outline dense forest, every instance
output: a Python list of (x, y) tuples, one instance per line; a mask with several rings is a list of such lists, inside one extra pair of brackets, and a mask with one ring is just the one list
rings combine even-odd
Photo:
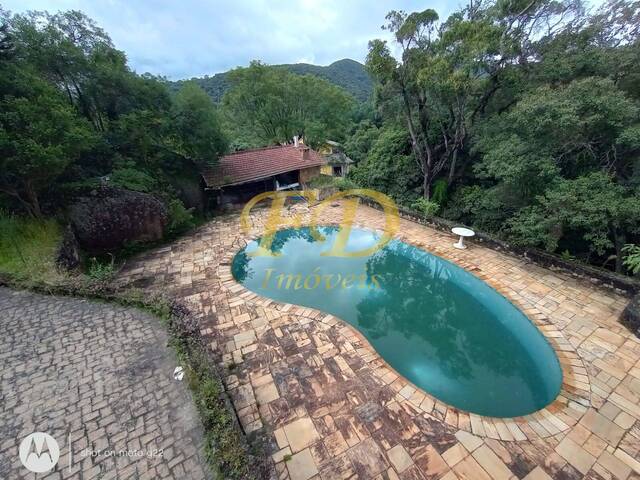
[(125, 54), (114, 48), (108, 35), (80, 12), (71, 11), (57, 14), (38, 13), (10, 16), (3, 12), (0, 66), (0, 187), (2, 206), (9, 211), (21, 210), (35, 217), (54, 214), (77, 193), (95, 186), (108, 177), (114, 185), (146, 192), (161, 192), (166, 201), (184, 214), (177, 192), (186, 184), (197, 182), (197, 170), (214, 159), (228, 148), (218, 113), (208, 96), (195, 85), (187, 84), (172, 97), (162, 82), (149, 75), (136, 75), (127, 67)]
[[(441, 22), (435, 11), (389, 13), (385, 27), (396, 39), (393, 47), (380, 40), (371, 40), (366, 65), (376, 80), (375, 115), (359, 124), (347, 144), (350, 154), (359, 162), (351, 177), (358, 184), (387, 192), (399, 202), (430, 214), (437, 214), (501, 236), (514, 244), (537, 247), (621, 272), (638, 272), (640, 219), (640, 1), (613, 0), (590, 13), (580, 1), (474, 1)], [(394, 57), (391, 51), (401, 51), (401, 58)]]
[[(357, 100), (363, 102), (369, 99), (373, 91), (373, 81), (365, 66), (360, 63), (350, 59), (342, 59), (325, 66), (320, 66), (304, 63), (276, 65), (274, 66), (299, 75), (313, 75), (324, 79), (331, 83), (343, 88)], [(228, 71), (210, 76), (198, 77), (187, 80), (181, 80), (173, 82), (169, 82), (169, 86), (172, 91), (177, 91), (187, 81), (193, 81), (209, 94), (216, 103), (221, 102), (224, 95), (231, 85), (228, 79)]]
[(346, 91), (317, 76), (296, 74), (256, 62), (228, 73), (230, 88), (221, 105), (216, 105), (203, 89), (194, 82), (184, 82), (173, 92), (166, 80), (147, 74), (139, 75), (128, 67), (125, 53), (116, 49), (107, 33), (81, 12), (75, 11), (57, 13), (35, 12), (13, 15), (0, 9), (0, 211), (21, 212), (40, 218), (60, 213), (77, 196), (107, 181), (111, 185), (137, 191), (157, 194), (170, 206), (178, 222), (190, 223), (187, 208), (199, 206), (193, 200), (199, 188), (199, 173), (204, 166), (215, 164), (220, 155), (230, 150), (289, 141), (295, 134), (323, 141), (328, 135), (343, 140), (350, 131), (352, 111), (356, 102)]
[[(191, 226), (200, 169), (215, 162), (224, 152), (290, 141), (297, 134), (314, 147), (329, 139), (342, 142), (347, 153), (356, 163), (344, 185), (355, 185), (384, 191), (402, 205), (429, 215), (442, 216), (499, 236), (516, 245), (542, 248), (560, 255), (627, 274), (640, 273), (640, 1), (614, 0), (591, 12), (578, 0), (475, 0), (443, 20), (432, 10), (410, 13), (390, 11), (384, 28), (394, 36), (394, 45), (372, 38), (366, 62), (367, 75), (352, 61), (339, 61), (326, 68), (303, 65), (269, 66), (257, 61), (219, 76), (176, 83), (130, 70), (125, 53), (115, 48), (107, 33), (80, 12), (10, 14), (0, 9), (0, 212), (37, 218), (58, 218), (77, 195), (105, 182), (131, 190), (155, 194), (170, 207), (174, 231)], [(373, 93), (367, 93), (372, 78)]]

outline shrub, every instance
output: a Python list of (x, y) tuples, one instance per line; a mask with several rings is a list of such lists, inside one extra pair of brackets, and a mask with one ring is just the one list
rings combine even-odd
[(447, 200), (448, 190), (448, 184), (446, 179), (441, 178), (435, 181), (433, 185), (433, 192), (431, 196), (431, 200), (441, 206), (444, 206)]
[(28, 280), (49, 280), (54, 279), (61, 275), (57, 270), (55, 263), (56, 252), (61, 241), (62, 233), (61, 228), (54, 219), (42, 220), (10, 215), (0, 211), (0, 271), (6, 273), (14, 275), (19, 279)]
[(135, 168), (133, 162), (128, 162), (114, 169), (110, 177), (110, 184), (116, 186), (130, 190), (146, 193), (153, 192), (157, 186), (156, 180), (146, 172)]
[(115, 273), (114, 258), (110, 253), (111, 259), (109, 262), (100, 262), (97, 258), (93, 257), (91, 259), (87, 275), (94, 280), (102, 282), (106, 282), (113, 278)]
[(410, 138), (405, 128), (395, 126), (382, 128), (373, 144), (364, 158), (360, 160), (356, 166), (350, 169), (349, 178), (363, 188), (369, 188), (383, 193), (394, 199), (398, 204), (409, 205), (420, 197), (420, 193), (422, 189), (422, 177), (416, 167), (416, 163), (412, 151)]
[(623, 262), (623, 264), (629, 271), (635, 275), (640, 275), (640, 245), (627, 244), (622, 250), (625, 255)]
[(433, 216), (437, 214), (440, 206), (437, 202), (426, 200), (425, 198), (421, 198), (412, 203), (411, 208), (421, 213), (426, 216)]
[(350, 190), (360, 188), (353, 181), (347, 178), (340, 178), (335, 181), (335, 186), (341, 191)]
[(309, 183), (309, 187), (314, 188), (320, 188), (325, 187), (334, 186), (339, 179), (335, 177), (328, 175), (319, 175), (311, 180)]
[(443, 214), (445, 218), (457, 221), (464, 224), (471, 225), (481, 230), (492, 232), (500, 232), (504, 227), (506, 219), (513, 214), (513, 210), (510, 205), (505, 203), (502, 192), (499, 188), (483, 188), (477, 184), (473, 186), (463, 186), (456, 189), (449, 198), (447, 204), (447, 208)]
[(195, 220), (193, 214), (192, 215), (193, 208), (187, 209), (179, 199), (172, 199), (168, 205), (169, 216), (168, 233), (171, 235), (175, 235), (187, 231), (195, 226)]
[(560, 257), (564, 260), (568, 261), (572, 261), (576, 260), (576, 257), (570, 253), (571, 252), (567, 249), (566, 249), (561, 252)]

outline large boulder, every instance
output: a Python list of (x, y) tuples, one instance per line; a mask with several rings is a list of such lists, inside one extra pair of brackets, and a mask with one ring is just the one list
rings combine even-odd
[(159, 200), (151, 195), (113, 187), (102, 187), (81, 198), (70, 208), (70, 221), (79, 244), (87, 252), (93, 254), (112, 252), (123, 247), (126, 243), (155, 241), (161, 239), (168, 222), (168, 212), (166, 206)]
[(629, 329), (636, 334), (636, 336), (640, 337), (640, 294), (636, 294), (629, 303), (625, 309), (622, 314), (621, 322)]

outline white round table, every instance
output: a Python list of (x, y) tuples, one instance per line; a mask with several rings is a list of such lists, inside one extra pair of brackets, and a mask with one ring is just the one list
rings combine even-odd
[(474, 231), (470, 229), (462, 227), (454, 227), (451, 232), (460, 237), (458, 242), (453, 244), (454, 247), (460, 249), (467, 249), (463, 242), (464, 237), (471, 237), (475, 235)]

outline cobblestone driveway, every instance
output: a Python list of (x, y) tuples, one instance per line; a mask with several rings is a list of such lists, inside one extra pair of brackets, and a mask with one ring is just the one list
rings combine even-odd
[[(140, 311), (76, 299), (49, 297), (0, 288), (0, 363), (2, 367), (0, 390), (0, 479), (37, 478), (55, 479), (204, 478), (210, 477), (201, 453), (202, 434), (199, 420), (187, 387), (172, 378), (176, 362), (173, 352), (167, 348), (167, 336), (156, 319)], [(50, 433), (60, 446), (60, 458), (53, 471), (35, 476), (20, 463), (17, 446), (24, 437), (36, 431)], [(88, 453), (100, 450), (102, 454), (92, 457)]]

